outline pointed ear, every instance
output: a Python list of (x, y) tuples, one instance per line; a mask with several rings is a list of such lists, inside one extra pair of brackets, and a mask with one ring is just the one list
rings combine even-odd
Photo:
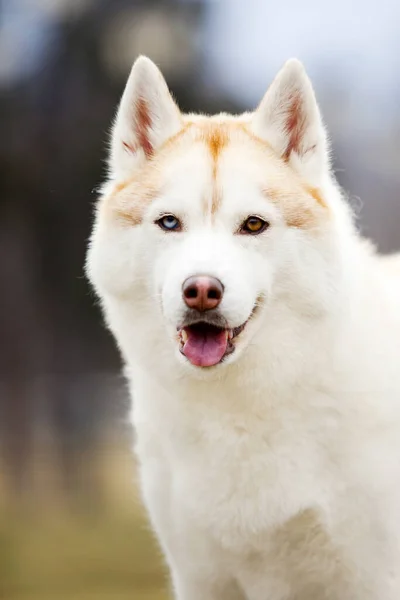
[(121, 100), (112, 132), (109, 164), (111, 177), (115, 179), (124, 179), (139, 165), (150, 158), (159, 147), (169, 138), (178, 133), (182, 126), (182, 119), (181, 114), (170, 93), (161, 72), (151, 60), (145, 57), (139, 57), (134, 64)]
[(327, 137), (311, 83), (301, 63), (295, 59), (291, 59), (282, 68), (271, 85), (253, 116), (252, 123), (252, 128), (255, 134), (269, 143), (273, 148), (284, 160), (288, 162), (306, 178), (318, 181), (323, 174), (329, 173), (329, 154)]

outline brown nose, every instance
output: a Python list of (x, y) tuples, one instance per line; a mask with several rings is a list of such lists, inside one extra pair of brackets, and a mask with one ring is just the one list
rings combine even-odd
[(216, 278), (204, 275), (188, 277), (183, 284), (183, 299), (188, 307), (203, 312), (216, 308), (220, 303), (222, 299), (224, 289), (222, 283)]

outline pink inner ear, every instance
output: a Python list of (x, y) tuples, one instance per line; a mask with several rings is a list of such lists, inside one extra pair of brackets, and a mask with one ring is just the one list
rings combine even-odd
[(153, 147), (150, 141), (149, 136), (149, 132), (151, 125), (151, 120), (149, 107), (147, 103), (143, 98), (139, 98), (136, 103), (135, 110), (135, 121), (137, 137), (138, 137), (139, 146), (142, 147), (146, 157), (149, 158), (153, 153)]
[(288, 137), (288, 143), (282, 157), (286, 160), (288, 160), (291, 153), (294, 151), (301, 154), (301, 148), (306, 126), (306, 116), (300, 91), (298, 91), (293, 93), (289, 99), (286, 114), (285, 130)]

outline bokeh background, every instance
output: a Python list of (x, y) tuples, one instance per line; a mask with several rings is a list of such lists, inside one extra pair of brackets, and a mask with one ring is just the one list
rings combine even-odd
[(119, 370), (119, 358), (82, 272), (97, 186), (103, 178), (108, 129), (133, 60), (141, 53), (149, 55), (162, 69), (182, 109), (207, 112), (248, 110), (255, 107), (278, 68), (292, 55), (303, 60), (314, 83), (332, 139), (336, 172), (359, 218), (359, 226), (384, 252), (400, 248), (400, 3), (396, 0), (280, 0), (141, 0), (1, 0), (0, 5), (0, 455), (0, 597), (9, 600), (160, 600), (168, 597), (165, 570), (141, 509), (135, 483), (135, 466), (129, 451), (133, 436), (126, 419), (128, 398)]

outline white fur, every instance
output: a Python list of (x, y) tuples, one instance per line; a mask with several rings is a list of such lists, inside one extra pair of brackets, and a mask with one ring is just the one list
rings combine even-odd
[[(214, 221), (200, 209), (212, 186), (210, 158), (205, 146), (197, 143), (171, 153), (164, 170), (162, 192), (145, 210), (142, 226), (125, 227), (107, 216), (100, 205), (88, 257), (88, 274), (101, 299), (107, 321), (122, 351), (133, 399), (133, 417), (144, 499), (169, 565), (176, 597), (182, 600), (398, 600), (400, 596), (400, 260), (379, 258), (355, 232), (349, 212), (329, 172), (326, 138), (309, 81), (298, 62), (291, 62), (279, 75), (254, 116), (247, 116), (256, 135), (268, 141), (279, 156), (286, 149), (284, 114), (290, 89), (300, 90), (307, 123), (298, 153), (286, 165), (313, 186), (317, 181), (331, 216), (309, 231), (286, 226), (279, 205), (262, 197), (258, 184), (265, 173), (256, 156), (234, 144), (221, 155), (218, 174), (223, 201)], [(226, 290), (221, 309), (232, 327), (243, 324), (260, 296), (263, 304), (239, 338), (236, 351), (225, 363), (210, 369), (193, 368), (178, 351), (175, 332), (184, 312), (180, 286), (186, 277), (203, 271), (222, 279)], [(117, 177), (137, 167), (118, 148), (122, 138), (136, 136), (129, 119), (129, 106), (135, 103), (138, 78), (154, 100), (152, 111), (159, 117), (160, 140), (174, 134), (180, 125), (174, 107), (152, 64), (142, 63), (131, 75), (114, 132), (112, 168)], [(272, 223), (265, 235), (246, 238), (232, 234), (247, 214), (260, 214)], [(187, 230), (178, 234), (164, 234), (153, 222), (164, 211), (180, 215)], [(155, 80), (164, 93), (152, 95)]]

